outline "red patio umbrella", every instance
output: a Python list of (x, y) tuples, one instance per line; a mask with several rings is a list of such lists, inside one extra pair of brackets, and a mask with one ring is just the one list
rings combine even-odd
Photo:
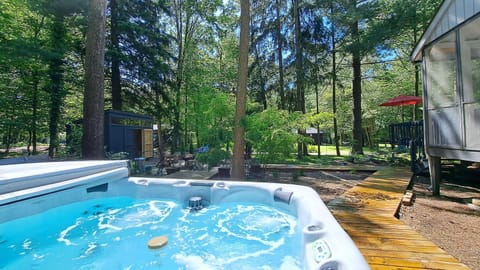
[[(422, 103), (422, 98), (417, 96), (413, 96), (402, 95), (395, 97), (379, 105), (382, 106), (399, 106), (412, 105), (416, 105)], [(404, 115), (403, 106), (402, 108), (401, 114), (402, 120), (402, 122), (406, 122), (404, 120)]]
[(411, 96), (402, 95), (395, 97), (379, 105), (382, 106), (399, 106), (410, 105), (414, 105), (422, 103), (422, 98), (417, 96)]

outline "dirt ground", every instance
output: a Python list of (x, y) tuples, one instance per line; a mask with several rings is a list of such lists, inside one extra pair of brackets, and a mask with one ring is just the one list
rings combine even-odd
[(476, 198), (480, 199), (480, 172), (462, 173), (458, 173), (452, 172), (446, 172), (441, 184), (441, 197), (432, 197), (430, 189), (429, 179), (426, 177), (415, 177), (413, 189), (415, 196), (415, 200), (413, 206), (402, 206), (400, 214), (400, 219), (450, 254), (458, 259), (472, 269), (480, 269), (480, 207), (472, 203), (472, 199)]
[[(431, 196), (429, 188), (429, 177), (415, 177), (413, 189), (416, 196), (413, 206), (402, 206), (400, 214), (400, 219), (453, 256), (472, 269), (480, 269), (480, 206), (472, 205), (472, 198), (480, 198), (480, 171), (477, 175), (463, 175), (452, 173), (446, 173), (446, 177), (441, 186), (441, 197), (437, 198)], [(311, 186), (319, 193), (323, 201), (327, 203), (334, 199), (369, 176), (370, 172), (317, 171), (300, 173), (290, 172), (276, 172), (268, 171), (261, 177), (263, 181), (289, 183)]]

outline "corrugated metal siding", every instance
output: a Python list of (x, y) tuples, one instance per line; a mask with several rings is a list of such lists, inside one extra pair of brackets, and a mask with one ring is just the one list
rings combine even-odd
[(412, 62), (421, 61), (423, 47), (430, 43), (457, 26), (480, 12), (480, 0), (445, 0), (432, 21), (431, 25), (427, 29), (419, 42), (416, 46), (411, 56)]
[(436, 14), (442, 16), (432, 32), (432, 35), (429, 36), (426, 43), (429, 43), (447, 32), (471, 17), (480, 12), (480, 0), (457, 0), (443, 3), (450, 6), (445, 7), (446, 12), (442, 15)]
[(458, 1), (457, 0), (455, 9), (456, 11), (456, 24), (458, 24), (464, 21), (465, 19), (465, 6), (467, 1), (466, 0), (464, 1)]
[(468, 18), (473, 16), (475, 8), (475, 5), (474, 0), (465, 0), (465, 18)]

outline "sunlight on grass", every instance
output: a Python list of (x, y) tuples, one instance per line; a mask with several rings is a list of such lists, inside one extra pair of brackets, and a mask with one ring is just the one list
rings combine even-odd
[(399, 165), (409, 165), (409, 155), (408, 151), (398, 151), (398, 149), (391, 149), (390, 145), (386, 144), (379, 144), (378, 147), (364, 147), (364, 155), (351, 156), (351, 146), (340, 146), (340, 156), (336, 156), (336, 149), (334, 145), (321, 145), (320, 150), (320, 156), (317, 155), (317, 145), (308, 145), (309, 155), (300, 159), (293, 157), (289, 159), (281, 161), (276, 161), (279, 163), (306, 165), (315, 165), (313, 164), (326, 165), (339, 164), (345, 161), (351, 162), (359, 164), (374, 161), (378, 163), (390, 164), (394, 166)]

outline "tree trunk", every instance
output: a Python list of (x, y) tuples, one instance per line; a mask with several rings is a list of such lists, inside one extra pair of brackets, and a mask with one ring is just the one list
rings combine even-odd
[(35, 155), (37, 154), (37, 126), (38, 118), (39, 97), (38, 99), (39, 91), (39, 79), (38, 70), (35, 69), (33, 72), (33, 88), (32, 105), (32, 109), (31, 130), (31, 138), (32, 150), (32, 154)]
[(267, 89), (267, 79), (265, 75), (264, 77), (262, 65), (262, 60), (260, 60), (260, 54), (257, 46), (256, 45), (254, 51), (255, 59), (258, 59), (259, 64), (258, 69), (259, 82), (258, 83), (260, 88), (257, 95), (256, 96), (256, 101), (262, 104), (263, 106), (263, 110), (267, 110), (268, 106), (266, 93)]
[[(334, 142), (336, 150), (336, 155), (339, 156), (341, 155), (340, 151), (339, 142), (338, 129), (337, 116), (336, 93), (336, 83), (337, 79), (336, 68), (336, 45), (335, 34), (336, 32), (335, 25), (332, 21), (332, 30), (331, 34), (332, 50), (332, 102), (333, 114)], [(334, 11), (332, 5), (331, 9), (331, 13), (333, 16)]]
[(250, 10), (250, 0), (241, 0), (240, 32), (239, 60), (238, 75), (238, 80), (236, 98), (236, 107), (234, 133), (234, 142), (232, 162), (232, 179), (245, 179), (245, 173), (244, 166), (245, 158), (244, 154), (245, 146), (245, 137), (244, 139), (245, 129), (244, 123), (246, 112), (246, 96), (248, 73), (249, 30)]
[(106, 5), (106, 0), (89, 0), (88, 17), (88, 24), (86, 40), (86, 48), (85, 71), (86, 85), (84, 94), (83, 121), (82, 154), (84, 159), (104, 159), (104, 63), (105, 41)]
[[(37, 148), (37, 144), (38, 124), (39, 118), (38, 112), (40, 103), (39, 98), (40, 84), (40, 80), (39, 67), (34, 66), (32, 70), (32, 91), (33, 89), (31, 106), (32, 108), (32, 114), (30, 132), (29, 144), (28, 151), (29, 155), (31, 154), (35, 155), (38, 153)], [(34, 38), (35, 42), (38, 42), (38, 38), (42, 29), (44, 25), (45, 17), (42, 16), (39, 24), (34, 29)], [(32, 146), (32, 151), (30, 151), (30, 146)]]
[(6, 136), (4, 135), (5, 138), (3, 139), (4, 141), (5, 154), (8, 154), (10, 149), (12, 138), (12, 125), (8, 123), (7, 128)]
[[(300, 10), (300, 0), (293, 0), (293, 13), (295, 28), (295, 59), (296, 81), (296, 110), (305, 114), (305, 105), (304, 82), (303, 59), (303, 49), (301, 33)], [(307, 147), (305, 143), (298, 143), (298, 157), (301, 158), (307, 154)], [(299, 135), (303, 135), (306, 133), (305, 130), (298, 130)]]
[(175, 89), (175, 96), (174, 117), (172, 134), (173, 138), (172, 145), (172, 152), (176, 152), (182, 144), (182, 131), (180, 118), (181, 106), (181, 98), (182, 100), (181, 90), (183, 86), (184, 80), (184, 70), (185, 52), (187, 45), (188, 32), (190, 27), (191, 20), (190, 19), (190, 14), (186, 11), (185, 26), (184, 23), (183, 12), (185, 7), (183, 5), (182, 1), (174, 1), (175, 16), (176, 38), (178, 49), (176, 74), (174, 91)]
[(358, 21), (355, 21), (351, 27), (352, 37), (354, 41), (354, 45), (352, 49), (352, 57), (353, 79), (352, 87), (353, 107), (353, 130), (352, 155), (359, 154), (363, 154), (362, 112), (361, 103), (362, 96), (361, 81), (361, 57), (360, 53), (359, 42)]
[(66, 28), (64, 24), (64, 17), (61, 15), (56, 15), (53, 22), (51, 32), (52, 30), (52, 38), (51, 42), (54, 47), (49, 66), (49, 75), (51, 83), (49, 90), (50, 97), (49, 118), (49, 135), (50, 139), (48, 156), (52, 158), (55, 157), (59, 145), (58, 134), (58, 124), (60, 117), (63, 100), (65, 96), (64, 81), (64, 67), (63, 67), (65, 51), (65, 44)]
[(284, 87), (284, 83), (283, 50), (283, 39), (281, 33), (281, 16), (280, 12), (281, 4), (281, 0), (276, 0), (276, 31), (277, 49), (278, 61), (279, 81), (279, 85), (280, 105), (280, 109), (285, 111), (286, 107), (286, 101)]
[[(420, 69), (419, 65), (414, 65), (415, 74), (414, 91), (415, 91), (414, 94), (415, 96), (419, 96), (420, 75)], [(413, 121), (416, 121), (418, 117), (417, 118), (418, 105), (416, 104), (414, 104), (413, 109), (413, 114), (412, 119), (413, 117)], [(415, 24), (413, 32), (413, 36), (414, 40), (413, 44), (417, 44), (417, 39), (418, 31), (416, 25), (417, 24)], [(415, 20), (416, 22), (416, 18), (415, 16)]]
[[(317, 79), (315, 82), (315, 87), (316, 105), (316, 113), (318, 116), (319, 112), (319, 97), (318, 82), (318, 78)], [(317, 135), (316, 133), (317, 139), (317, 157), (320, 157), (321, 155), (320, 142), (320, 127), (317, 123), (316, 129), (317, 127)], [(317, 71), (316, 69), (316, 77), (318, 77), (318, 69)]]
[(111, 25), (110, 29), (111, 33), (112, 52), (111, 75), (111, 83), (112, 105), (112, 109), (117, 110), (122, 110), (122, 101), (121, 86), (120, 63), (120, 56), (121, 54), (119, 46), (119, 39), (118, 26), (119, 14), (117, 2), (119, 0), (110, 0), (111, 20)]
[(301, 30), (299, 2), (301, 0), (293, 0), (293, 12), (295, 24), (295, 59), (296, 81), (296, 110), (300, 112), (305, 113), (305, 109), (304, 84), (303, 57)]
[(183, 136), (184, 136), (183, 142), (182, 153), (184, 152), (188, 152), (188, 145), (189, 141), (188, 134), (188, 118), (189, 120), (188, 113), (188, 101), (189, 103), (188, 96), (188, 83), (186, 83), (185, 91), (184, 96), (184, 132)]

